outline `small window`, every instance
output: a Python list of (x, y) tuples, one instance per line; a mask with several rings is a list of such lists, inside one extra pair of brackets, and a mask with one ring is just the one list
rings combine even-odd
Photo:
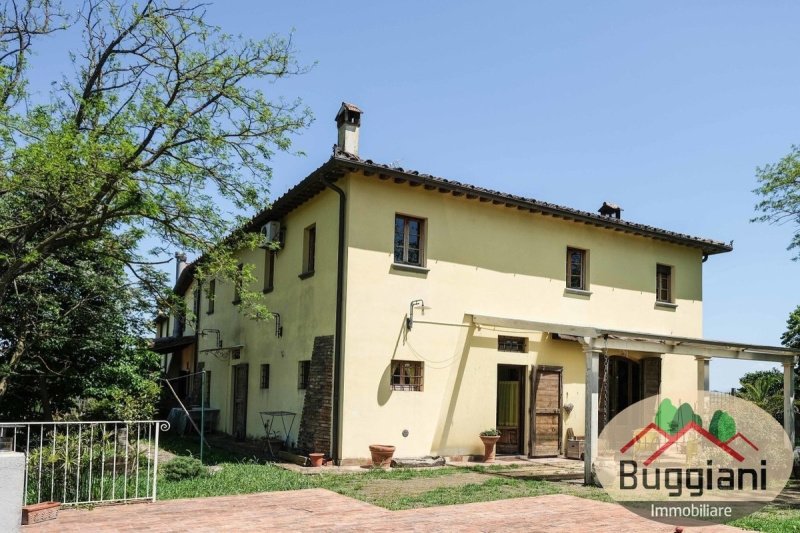
[(400, 215), (396, 215), (394, 237), (394, 262), (400, 264), (405, 264), (419, 266), (424, 266), (424, 231), (425, 221), (421, 219)]
[(656, 300), (660, 302), (671, 303), (673, 302), (672, 288), (672, 267), (667, 265), (657, 264), (656, 289)]
[(304, 390), (308, 388), (309, 384), (310, 365), (311, 361), (309, 360), (299, 361), (298, 368), (298, 389)]
[(269, 389), (270, 371), (270, 364), (262, 364), (260, 368), (261, 368), (260, 379), (260, 389)]
[(234, 297), (233, 304), (237, 304), (241, 303), (241, 293), (243, 282), (243, 266), (244, 266), (241, 262), (237, 267), (237, 272), (236, 277), (234, 281)]
[(419, 361), (394, 361), (392, 365), (391, 386), (391, 390), (408, 391), (423, 391), (423, 363)]
[(198, 285), (193, 292), (193, 312), (195, 316), (195, 321), (198, 316), (200, 312), (200, 307), (201, 291)]
[(306, 277), (312, 275), (315, 269), (315, 259), (316, 237), (316, 226), (313, 225), (306, 228), (304, 238), (303, 272), (302, 272), (301, 277)]
[(574, 248), (567, 248), (566, 277), (566, 286), (572, 289), (587, 290), (586, 275), (586, 251)]
[(191, 382), (190, 384), (192, 393), (197, 404), (199, 405), (202, 399), (204, 403), (202, 404), (206, 407), (210, 407), (211, 381), (211, 371), (205, 371), (205, 386), (204, 393), (202, 389), (203, 377), (202, 372), (205, 368), (205, 362), (201, 362), (197, 364), (199, 372), (190, 377)]
[(212, 279), (209, 283), (208, 293), (207, 314), (213, 314), (214, 312), (215, 297), (216, 281)]
[(498, 336), (498, 351), (525, 353), (527, 350), (527, 339), (523, 337), (503, 336)]
[(266, 250), (265, 258), (264, 275), (264, 286), (263, 291), (266, 292), (273, 290), (274, 274), (275, 252), (272, 250)]

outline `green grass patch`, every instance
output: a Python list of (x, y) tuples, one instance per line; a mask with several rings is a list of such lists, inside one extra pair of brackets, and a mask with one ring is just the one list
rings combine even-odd
[[(564, 494), (607, 502), (612, 501), (602, 489), (574, 483), (545, 481), (526, 478), (518, 465), (479, 465), (468, 468), (447, 467), (415, 470), (411, 469), (373, 470), (361, 473), (337, 474), (324, 472), (313, 475), (305, 475), (276, 466), (222, 451), (215, 448), (204, 455), (205, 463), (217, 466), (211, 474), (179, 481), (170, 481), (161, 476), (158, 485), (158, 499), (189, 498), (317, 488), (322, 488), (391, 510), (398, 510), (489, 501), (554, 494)], [(752, 530), (774, 533), (800, 533), (800, 510), (793, 504), (779, 504), (770, 506), (750, 516), (733, 521), (730, 525)], [(199, 449), (195, 441), (165, 438), (164, 447), (174, 454), (198, 456)]]
[(170, 481), (160, 476), (158, 487), (158, 496), (161, 500), (181, 498), (189, 498), (217, 496), (302, 489), (315, 487), (310, 476), (306, 476), (289, 471), (271, 464), (260, 464), (252, 462), (223, 463), (220, 470), (209, 475), (177, 481)]
[(800, 533), (800, 509), (781, 508), (769, 506), (761, 511), (752, 514), (748, 516), (728, 523), (730, 525), (746, 529), (770, 533)]

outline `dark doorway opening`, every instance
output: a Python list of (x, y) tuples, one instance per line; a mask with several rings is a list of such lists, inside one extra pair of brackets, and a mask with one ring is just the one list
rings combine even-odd
[(496, 425), (501, 434), (496, 446), (497, 452), (501, 454), (519, 454), (523, 453), (525, 391), (525, 382), (526, 366), (516, 365), (498, 365), (497, 380)]

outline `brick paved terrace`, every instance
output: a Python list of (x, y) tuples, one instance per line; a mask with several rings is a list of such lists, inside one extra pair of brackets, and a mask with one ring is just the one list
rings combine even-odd
[[(552, 495), (398, 511), (390, 511), (323, 489), (307, 489), (295, 491), (260, 493), (245, 495), (175, 500), (152, 503), (62, 510), (57, 520), (23, 527), (23, 533), (46, 532), (68, 532), (143, 531), (164, 533), (190, 530), (194, 532), (275, 530), (280, 531), (506, 531), (633, 532), (672, 533), (675, 527), (649, 521), (630, 513), (618, 505), (563, 495)], [(687, 528), (685, 532), (732, 532), (741, 530), (728, 526), (711, 526), (700, 528)]]

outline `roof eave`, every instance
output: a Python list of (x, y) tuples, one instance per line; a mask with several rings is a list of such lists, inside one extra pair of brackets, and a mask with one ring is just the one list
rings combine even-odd
[(373, 174), (383, 174), (389, 177), (399, 177), (407, 181), (429, 186), (431, 188), (460, 193), (459, 196), (463, 195), (483, 198), (497, 204), (503, 204), (529, 210), (531, 212), (557, 217), (624, 232), (648, 237), (700, 249), (706, 255), (731, 252), (733, 247), (724, 243), (705, 239), (701, 239), (622, 220), (600, 216), (547, 203), (500, 193), (453, 182), (432, 176), (379, 165), (365, 161), (352, 159), (346, 157), (334, 157), (335, 161), (347, 171), (363, 170)]

